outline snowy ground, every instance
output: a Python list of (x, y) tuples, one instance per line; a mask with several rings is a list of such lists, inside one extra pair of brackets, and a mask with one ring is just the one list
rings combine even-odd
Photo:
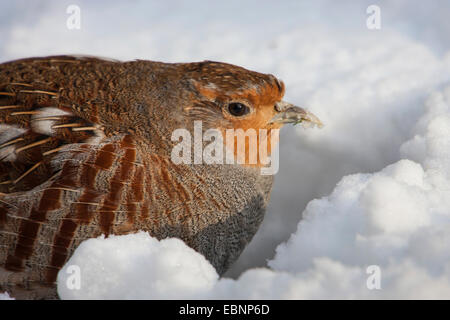
[[(159, 242), (144, 234), (85, 241), (68, 264), (81, 266), (81, 290), (68, 290), (66, 268), (60, 273), (59, 292), (63, 298), (415, 298), (450, 298), (450, 26), (448, 1), (358, 1), (241, 1), (220, 2), (194, 1), (136, 1), (132, 2), (52, 1), (0, 1), (0, 62), (23, 57), (67, 53), (97, 55), (121, 59), (144, 59), (168, 61), (196, 61), (208, 59), (229, 62), (262, 72), (273, 73), (284, 81), (287, 88), (286, 99), (313, 111), (326, 124), (322, 130), (286, 129), (282, 132), (280, 170), (277, 176), (268, 213), (261, 229), (225, 279), (219, 279), (209, 263), (178, 240), (172, 239)], [(66, 9), (69, 4), (78, 4), (81, 10), (81, 30), (66, 29)], [(366, 7), (376, 3), (381, 9), (381, 30), (369, 30), (366, 26)], [(381, 289), (369, 290), (373, 274), (366, 273), (369, 265), (381, 272)]]

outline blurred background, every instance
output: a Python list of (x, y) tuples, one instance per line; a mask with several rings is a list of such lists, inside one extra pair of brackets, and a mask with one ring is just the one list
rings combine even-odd
[[(446, 84), (450, 77), (450, 1), (263, 1), (259, 0), (203, 1), (12, 1), (0, 0), (0, 62), (26, 57), (60, 54), (78, 54), (102, 56), (123, 60), (142, 59), (176, 62), (215, 60), (236, 64), (260, 72), (274, 74), (286, 83), (286, 100), (313, 111), (326, 124), (323, 130), (288, 127), (282, 131), (280, 170), (276, 177), (270, 206), (261, 229), (227, 276), (236, 277), (248, 268), (262, 266), (274, 256), (276, 247), (294, 232), (308, 202), (329, 194), (343, 175), (360, 172), (375, 172), (401, 158), (398, 147), (408, 139), (418, 118), (423, 112), (423, 103), (428, 94)], [(375, 4), (380, 10), (380, 29), (368, 28), (367, 22), (372, 16), (366, 9)], [(66, 12), (72, 4), (80, 9), (80, 28), (68, 28), (67, 21), (74, 12)]]

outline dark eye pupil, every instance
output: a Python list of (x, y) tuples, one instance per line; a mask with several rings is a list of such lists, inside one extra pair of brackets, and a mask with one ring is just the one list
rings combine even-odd
[(235, 116), (242, 116), (248, 113), (249, 110), (248, 107), (243, 104), (239, 103), (230, 103), (228, 107), (230, 113)]

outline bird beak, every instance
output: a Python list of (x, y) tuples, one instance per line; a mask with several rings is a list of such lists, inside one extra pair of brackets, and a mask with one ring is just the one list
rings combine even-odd
[(305, 122), (313, 126), (316, 125), (320, 128), (323, 126), (322, 122), (312, 113), (304, 109), (283, 101), (279, 101), (275, 106), (275, 108), (278, 112), (269, 122), (270, 124), (275, 123), (279, 123), (283, 124), (290, 123), (296, 124), (300, 123)]

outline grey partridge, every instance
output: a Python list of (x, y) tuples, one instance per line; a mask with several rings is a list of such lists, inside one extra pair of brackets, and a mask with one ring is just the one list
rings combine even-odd
[(156, 238), (177, 237), (206, 257), (221, 275), (235, 261), (258, 229), (270, 196), (272, 175), (261, 175), (260, 168), (264, 164), (175, 164), (170, 158), (175, 142), (170, 137), (177, 127), (193, 131), (194, 121), (201, 120), (203, 131), (213, 128), (224, 130), (230, 128), (278, 129), (285, 123), (302, 121), (319, 122), (311, 113), (283, 102), (284, 84), (272, 75), (254, 72), (229, 64), (207, 61), (195, 63), (165, 63), (141, 60), (122, 62), (86, 57), (54, 56), (19, 60), (0, 64), (0, 292), (7, 291), (14, 297), (32, 299), (56, 298), (56, 277), (60, 269), (83, 240), (101, 235), (119, 235), (144, 230)]

